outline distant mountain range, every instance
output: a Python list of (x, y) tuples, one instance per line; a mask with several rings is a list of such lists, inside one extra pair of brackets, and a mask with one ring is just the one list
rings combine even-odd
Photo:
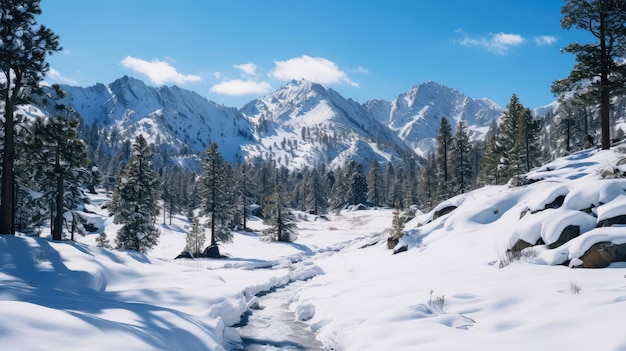
[(412, 88), (392, 101), (372, 100), (362, 104), (345, 98), (332, 89), (304, 80), (293, 80), (269, 95), (252, 101), (238, 109), (217, 104), (202, 97), (194, 92), (176, 87), (150, 87), (137, 79), (125, 76), (107, 85), (99, 84), (89, 87), (63, 86), (68, 95), (64, 101), (78, 112), (86, 125), (97, 127), (120, 140), (132, 140), (140, 133), (157, 146), (157, 150), (172, 156), (200, 154), (214, 141), (218, 143), (221, 152), (228, 161), (235, 162), (245, 160), (256, 162), (272, 160), (289, 168), (300, 168), (324, 163), (329, 166), (341, 165), (352, 159), (367, 165), (375, 158), (382, 162), (399, 162), (405, 156), (413, 152), (423, 155), (433, 151), (441, 117), (446, 117), (453, 126), (462, 119), (468, 123), (474, 138), (481, 138), (491, 121), (500, 117), (504, 110), (490, 99), (472, 99), (453, 89), (434, 82), (428, 82)]

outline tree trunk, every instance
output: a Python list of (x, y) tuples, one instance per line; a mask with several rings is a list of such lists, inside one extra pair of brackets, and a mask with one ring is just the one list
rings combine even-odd
[(4, 153), (2, 163), (1, 193), (0, 198), (0, 234), (14, 234), (13, 218), (14, 206), (14, 175), (13, 168), (15, 152), (14, 149), (14, 109), (13, 102), (10, 96), (9, 88), (7, 88), (5, 103), (5, 118), (4, 129), (5, 133), (4, 148)]
[(601, 75), (600, 79), (601, 101), (601, 149), (606, 150), (610, 149), (610, 101), (608, 73), (609, 65), (609, 58), (607, 54), (606, 37), (605, 29), (606, 23), (605, 19), (606, 15), (602, 9), (600, 12), (600, 37), (599, 35), (601, 54)]

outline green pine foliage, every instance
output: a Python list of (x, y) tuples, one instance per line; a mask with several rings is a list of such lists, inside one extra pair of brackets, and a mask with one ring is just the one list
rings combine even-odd
[[(30, 127), (22, 129), (20, 138), (23, 142), (17, 144), (20, 156), (15, 163), (16, 174), (20, 185), (16, 206), (16, 229), (23, 231), (31, 231), (40, 226), (46, 221), (56, 215), (59, 210), (65, 218), (73, 218), (64, 226), (72, 233), (76, 232), (84, 234), (79, 225), (82, 219), (77, 211), (78, 206), (83, 203), (85, 196), (82, 188), (83, 184), (90, 182), (92, 174), (88, 167), (87, 148), (84, 142), (78, 138), (79, 118), (72, 110), (57, 104), (57, 115), (53, 117), (37, 117)], [(63, 188), (63, 208), (57, 210), (56, 205), (59, 177), (61, 177)], [(59, 86), (55, 86), (57, 93), (61, 94)], [(56, 164), (58, 157), (59, 169)]]
[(288, 242), (293, 242), (296, 238), (296, 228), (295, 217), (292, 212), (288, 207), (289, 199), (288, 193), (284, 191), (282, 185), (277, 185), (273, 193), (265, 201), (263, 210), (264, 220), (269, 226), (263, 233), (266, 238), (271, 241)]
[(191, 220), (191, 226), (190, 230), (186, 235), (186, 242), (185, 251), (191, 252), (195, 257), (199, 257), (203, 255), (202, 254), (206, 240), (205, 228), (200, 222), (198, 216), (192, 216)]
[(587, 44), (577, 42), (565, 46), (564, 51), (575, 55), (576, 63), (568, 77), (554, 82), (552, 86), (553, 93), (561, 95), (570, 92), (586, 95), (588, 99), (600, 104), (601, 124), (601, 149), (610, 149), (610, 104), (612, 96), (624, 93), (626, 80), (626, 64), (623, 59), (626, 55), (626, 3), (621, 0), (567, 0), (560, 11), (564, 15), (560, 23), (564, 29), (579, 29), (589, 32), (595, 41)]
[(452, 189), (450, 171), (449, 153), (452, 146), (452, 128), (448, 121), (445, 117), (442, 117), (440, 123), (439, 133), (437, 137), (437, 148), (435, 157), (437, 172), (437, 199), (441, 201), (450, 198), (453, 193)]
[(145, 253), (154, 247), (158, 242), (160, 233), (155, 224), (156, 217), (159, 213), (158, 201), (159, 197), (159, 182), (152, 165), (153, 153), (143, 136), (139, 135), (132, 146), (132, 155), (122, 174), (117, 181), (110, 206), (116, 224), (123, 224), (116, 236), (116, 245), (118, 249), (134, 250)]
[(31, 102), (33, 97), (41, 92), (41, 82), (49, 69), (49, 65), (46, 61), (46, 56), (60, 50), (59, 37), (50, 29), (38, 24), (34, 16), (41, 14), (40, 0), (3, 0), (0, 4), (0, 60), (0, 67), (3, 77), (0, 81), (0, 101), (2, 101), (3, 129), (4, 136), (2, 148), (3, 152), (2, 163), (0, 210), (0, 234), (15, 234), (14, 221), (16, 217), (15, 208), (15, 180), (14, 167), (16, 156), (15, 138), (16, 128), (19, 122), (15, 115), (15, 111), (18, 106)]
[(327, 212), (329, 204), (328, 205), (327, 188), (327, 183), (323, 178), (322, 174), (326, 173), (326, 169), (323, 165), (318, 169), (314, 169), (310, 171), (306, 180), (306, 186), (308, 190), (306, 198), (306, 208), (316, 215), (323, 215)]
[(393, 217), (392, 222), (392, 226), (390, 230), (390, 238), (396, 240), (400, 238), (404, 235), (404, 228), (406, 219), (401, 213), (400, 207), (397, 202), (394, 206)]
[(472, 149), (469, 138), (468, 131), (468, 127), (465, 121), (461, 120), (457, 125), (456, 131), (453, 137), (451, 153), (452, 183), (456, 194), (464, 193), (472, 188), (474, 175), (472, 164)]
[(383, 177), (382, 170), (379, 163), (377, 159), (373, 159), (370, 166), (370, 169), (366, 178), (367, 182), (368, 191), (367, 196), (367, 200), (374, 206), (381, 206), (383, 202)]
[(216, 143), (212, 143), (206, 151), (204, 159), (202, 163), (202, 172), (199, 178), (199, 190), (202, 202), (202, 210), (208, 217), (208, 225), (210, 229), (211, 236), (210, 245), (215, 245), (219, 242), (228, 242), (232, 241), (232, 234), (231, 229), (232, 221), (232, 214), (235, 210), (232, 199), (231, 189), (233, 188), (233, 172), (231, 166), (225, 161), (220, 152)]

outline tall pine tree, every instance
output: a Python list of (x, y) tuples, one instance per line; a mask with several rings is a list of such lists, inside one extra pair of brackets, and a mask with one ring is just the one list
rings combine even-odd
[(381, 206), (383, 202), (383, 176), (380, 164), (377, 159), (373, 159), (371, 163), (369, 172), (366, 179), (368, 188), (367, 199), (373, 206)]
[(296, 227), (294, 215), (288, 207), (289, 197), (288, 193), (285, 192), (280, 184), (275, 187), (274, 192), (265, 200), (263, 212), (265, 221), (270, 227), (264, 230), (264, 234), (270, 241), (290, 242), (296, 240), (296, 234), (295, 229)]
[(623, 59), (626, 55), (626, 3), (622, 0), (567, 0), (561, 11), (563, 18), (560, 23), (564, 29), (578, 28), (588, 32), (598, 40), (589, 44), (573, 43), (566, 46), (564, 50), (575, 55), (577, 62), (567, 78), (555, 81), (552, 86), (552, 91), (556, 94), (561, 94), (566, 92), (586, 90), (586, 94), (590, 95), (600, 104), (601, 116), (601, 149), (610, 149), (610, 104), (611, 96), (624, 93), (624, 86), (626, 82), (626, 64)]
[(452, 130), (451, 126), (446, 118), (442, 116), (440, 123), (439, 132), (437, 138), (437, 148), (435, 158), (438, 178), (437, 193), (438, 200), (444, 200), (452, 196), (452, 189), (450, 175), (449, 153), (452, 142)]
[(234, 210), (232, 202), (232, 198), (230, 190), (233, 184), (232, 177), (232, 170), (229, 164), (225, 161), (220, 152), (217, 145), (214, 141), (206, 151), (202, 166), (202, 172), (199, 178), (200, 193), (204, 212), (208, 217), (208, 224), (210, 229), (211, 235), (210, 245), (213, 246), (220, 242), (228, 242), (232, 241), (231, 223), (232, 217), (231, 215)]
[(117, 248), (137, 251), (146, 253), (158, 243), (160, 233), (155, 224), (159, 211), (158, 201), (159, 197), (159, 181), (153, 167), (153, 152), (143, 136), (139, 134), (133, 144), (130, 159), (118, 180), (115, 188), (110, 206), (116, 224), (123, 224), (116, 236)]
[(459, 194), (464, 193), (470, 189), (472, 185), (474, 176), (473, 172), (471, 147), (469, 139), (467, 123), (463, 120), (460, 120), (457, 125), (457, 128), (453, 138), (451, 153), (452, 182), (454, 186), (455, 193)]
[(0, 80), (0, 98), (3, 102), (2, 106), (4, 119), (3, 127), (4, 135), (0, 203), (0, 234), (14, 234), (15, 204), (14, 174), (15, 150), (15, 111), (18, 106), (31, 102), (33, 96), (40, 92), (40, 84), (45, 74), (49, 69), (49, 65), (45, 60), (47, 55), (61, 50), (59, 43), (59, 37), (50, 29), (36, 23), (35, 16), (41, 14), (40, 0), (3, 0), (0, 4), (0, 57), (0, 68), (4, 79)]

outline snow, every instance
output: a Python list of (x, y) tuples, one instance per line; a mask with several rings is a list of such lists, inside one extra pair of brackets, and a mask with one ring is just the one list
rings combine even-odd
[[(392, 223), (392, 209), (331, 212), (327, 220), (297, 211), (298, 239), (294, 244), (261, 241), (262, 220), (251, 218), (248, 224), (255, 232), (235, 232), (233, 242), (220, 247), (228, 259), (173, 259), (183, 248), (188, 223), (183, 216), (175, 216), (171, 225), (159, 225), (162, 233), (158, 246), (147, 255), (95, 247), (95, 240), (103, 230), (112, 241), (117, 227), (102, 207), (107, 198), (103, 193), (92, 197), (90, 220), (100, 231), (80, 238), (78, 243), (54, 242), (47, 237), (0, 236), (0, 319), (0, 343), (3, 349), (48, 350), (52, 349), (195, 350), (229, 350), (256, 343), (256, 349), (319, 349), (319, 344), (334, 350), (484, 350), (507, 349), (626, 350), (622, 321), (626, 311), (626, 262), (613, 263), (606, 269), (573, 269), (560, 264), (581, 265), (580, 257), (596, 242), (626, 243), (624, 226), (594, 228), (601, 218), (624, 214), (626, 187), (623, 179), (603, 179), (603, 170), (611, 168), (620, 155), (614, 151), (587, 150), (555, 161), (528, 174), (540, 181), (521, 187), (489, 186), (451, 199), (437, 207), (457, 206), (455, 210), (432, 221), (433, 212), (421, 214), (407, 223), (400, 245), (407, 245), (408, 250), (394, 255), (387, 247), (385, 232)], [(499, 268), (500, 250), (519, 237), (553, 243), (566, 225), (580, 225), (581, 235), (552, 250), (545, 245), (534, 246), (537, 255)], [(561, 208), (544, 208), (558, 196), (566, 196)], [(581, 210), (595, 206), (598, 217)], [(249, 325), (241, 325), (247, 312)]]

